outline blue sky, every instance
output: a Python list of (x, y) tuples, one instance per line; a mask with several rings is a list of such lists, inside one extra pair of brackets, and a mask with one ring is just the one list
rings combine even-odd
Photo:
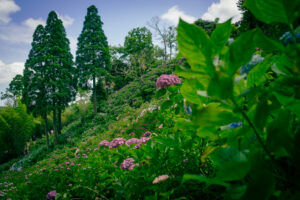
[(5, 90), (9, 83), (15, 75), (22, 72), (24, 68), (24, 63), (31, 47), (32, 35), (35, 28), (38, 24), (45, 24), (49, 12), (53, 10), (57, 12), (59, 16), (63, 21), (69, 39), (71, 44), (71, 52), (75, 54), (77, 39), (82, 29), (84, 17), (88, 6), (94, 5), (98, 8), (99, 14), (104, 23), (103, 28), (108, 39), (109, 45), (123, 45), (125, 36), (132, 28), (144, 26), (155, 16), (159, 17), (165, 24), (176, 25), (180, 16), (190, 23), (199, 18), (214, 20), (217, 16), (223, 21), (233, 16), (235, 21), (241, 17), (236, 7), (237, 0), (0, 0), (0, 92)]

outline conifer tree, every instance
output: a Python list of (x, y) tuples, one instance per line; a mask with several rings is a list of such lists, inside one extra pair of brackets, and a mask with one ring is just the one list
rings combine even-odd
[(70, 52), (69, 41), (66, 36), (66, 33), (61, 20), (57, 18), (57, 14), (53, 11), (51, 11), (48, 16), (47, 23), (45, 28), (46, 34), (46, 39), (47, 45), (45, 50), (46, 54), (46, 59), (47, 71), (49, 79), (47, 83), (47, 88), (50, 88), (47, 92), (48, 97), (50, 100), (50, 106), (53, 112), (53, 123), (55, 139), (56, 144), (57, 133), (59, 133), (61, 128), (61, 113), (63, 109), (67, 106), (69, 102), (75, 99), (76, 91), (76, 69), (73, 64), (72, 55)]
[[(96, 7), (92, 5), (87, 10), (87, 15), (86, 15), (82, 31), (78, 39), (77, 49), (76, 54), (76, 64), (78, 71), (79, 80), (80, 86), (84, 89), (92, 89), (93, 93), (92, 97), (93, 99), (93, 106), (94, 116), (97, 112), (97, 98), (96, 89), (97, 79), (101, 78), (98, 74), (106, 74), (100, 71), (109, 70), (110, 61), (109, 48), (108, 44), (107, 39), (102, 28), (103, 23), (101, 20)], [(92, 86), (88, 85), (90, 80), (92, 80)]]
[(42, 116), (45, 121), (45, 133), (47, 140), (47, 147), (49, 147), (49, 141), (47, 127), (47, 114), (49, 111), (49, 105), (48, 90), (47, 85), (49, 81), (47, 71), (45, 52), (46, 42), (45, 38), (46, 36), (45, 30), (42, 25), (38, 25), (33, 35), (32, 47), (29, 54), (28, 58), (25, 63), (25, 68), (23, 74), (23, 84), (22, 100), (25, 104), (29, 112), (33, 112), (34, 116)]

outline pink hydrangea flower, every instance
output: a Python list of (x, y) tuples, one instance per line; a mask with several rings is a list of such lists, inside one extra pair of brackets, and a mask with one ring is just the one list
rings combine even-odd
[(151, 138), (145, 137), (141, 137), (139, 141), (141, 142), (139, 143), (144, 143), (144, 144)]
[(115, 148), (121, 145), (125, 144), (126, 140), (127, 139), (121, 138), (116, 138), (110, 142), (109, 145), (110, 150), (111, 148)]
[(52, 190), (54, 191), (51, 191), (47, 194), (46, 199), (47, 200), (55, 200), (56, 194), (56, 190)]
[(134, 163), (133, 165), (134, 159), (132, 158), (128, 158), (126, 159), (122, 162), (122, 163), (120, 167), (122, 168), (120, 169), (125, 169), (132, 170), (135, 165)]
[(106, 140), (104, 140), (100, 142), (98, 146), (109, 146), (110, 143)]
[(133, 148), (135, 149), (139, 149), (141, 144), (139, 143)]
[(159, 89), (165, 88), (165, 89), (172, 85), (180, 84), (181, 82), (178, 76), (174, 75), (161, 75), (157, 80), (156, 84), (156, 88)]
[(151, 136), (152, 133), (150, 131), (146, 131), (143, 135), (143, 137), (147, 137)]
[(135, 138), (132, 138), (128, 140), (124, 143), (128, 146), (131, 146), (129, 145), (136, 143), (134, 144), (138, 144), (139, 143), (139, 139)]
[(167, 175), (163, 175), (156, 177), (153, 181), (152, 183), (155, 184), (166, 180), (170, 177)]

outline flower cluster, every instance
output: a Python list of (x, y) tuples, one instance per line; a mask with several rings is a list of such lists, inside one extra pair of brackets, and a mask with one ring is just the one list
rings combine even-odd
[(149, 131), (146, 131), (143, 135), (143, 137), (149, 137), (153, 134)]
[(112, 149), (110, 148), (115, 148), (121, 145), (125, 144), (126, 140), (127, 139), (121, 138), (116, 138), (112, 140), (109, 144), (109, 148)]
[(174, 75), (161, 75), (157, 80), (156, 84), (156, 88), (159, 89), (165, 88), (165, 89), (172, 85), (180, 84), (181, 82), (178, 76)]
[(56, 194), (56, 190), (52, 190), (54, 191), (51, 191), (47, 194), (46, 199), (47, 200), (55, 200)]
[(141, 141), (140, 140), (136, 138), (133, 138), (129, 139), (124, 143), (128, 146), (130, 146), (132, 144), (137, 144)]
[(104, 140), (100, 142), (98, 146), (109, 146), (109, 142), (106, 140)]
[(163, 175), (156, 177), (153, 181), (152, 183), (155, 184), (166, 180), (170, 177), (167, 175)]
[(122, 162), (122, 163), (120, 167), (122, 168), (120, 169), (125, 169), (132, 170), (135, 165), (134, 163), (133, 165), (134, 159), (132, 158), (128, 158), (126, 159)]

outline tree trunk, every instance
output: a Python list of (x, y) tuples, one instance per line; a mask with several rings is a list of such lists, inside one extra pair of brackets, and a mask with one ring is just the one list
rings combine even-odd
[(93, 78), (93, 111), (94, 117), (97, 113), (97, 104), (96, 89), (96, 78), (94, 73)]
[(45, 129), (46, 139), (47, 149), (49, 149), (49, 141), (48, 130), (46, 129), (48, 129), (47, 125), (48, 127), (47, 122), (47, 113), (44, 114), (45, 125)]
[[(168, 61), (167, 60), (167, 41), (166, 43), (165, 39), (163, 39), (164, 49), (164, 62)], [(163, 36), (162, 35), (162, 37), (163, 37)]]
[(53, 112), (53, 122), (54, 136), (54, 143), (56, 146), (57, 142), (57, 121), (56, 117), (57, 117), (56, 109), (54, 107)]
[(62, 112), (60, 107), (58, 110), (58, 130), (57, 128), (58, 132), (57, 130), (59, 136), (60, 133), (61, 134), (62, 125), (61, 124), (61, 114)]

